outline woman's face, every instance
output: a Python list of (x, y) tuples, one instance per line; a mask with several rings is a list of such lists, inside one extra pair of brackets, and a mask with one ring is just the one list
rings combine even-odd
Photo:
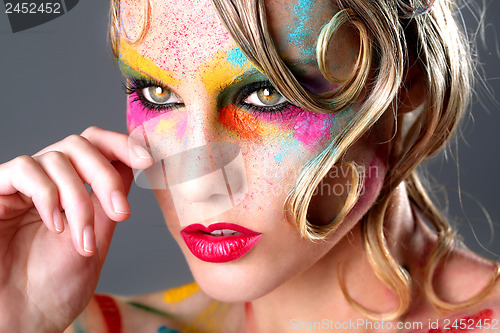
[[(119, 66), (128, 78), (128, 127), (132, 137), (150, 149), (156, 163), (146, 174), (159, 202), (169, 229), (180, 246), (197, 281), (208, 294), (221, 300), (232, 301), (252, 300), (265, 294), (316, 265), (325, 254), (334, 255), (336, 243), (353, 227), (375, 199), (385, 174), (386, 145), (382, 144), (391, 130), (385, 125), (378, 126), (350, 149), (343, 160), (355, 162), (367, 178), (363, 195), (341, 227), (328, 237), (326, 242), (313, 243), (301, 237), (290, 215), (284, 212), (284, 202), (303, 166), (325, 149), (356, 111), (354, 107), (335, 115), (316, 114), (291, 105), (271, 86), (267, 78), (248, 61), (220, 21), (210, 1), (179, 0), (175, 1), (152, 1), (150, 26), (144, 41), (135, 46), (122, 42), (120, 48)], [(323, 79), (315, 64), (314, 44), (321, 26), (331, 18), (334, 10), (312, 1), (285, 2), (267, 2), (270, 15), (270, 26), (280, 52), (306, 86), (313, 91), (325, 91), (335, 87)], [(309, 216), (312, 221), (324, 222), (334, 218), (343, 204), (349, 187), (349, 170), (336, 168), (314, 197)], [(121, 4), (123, 29), (121, 33), (133, 39), (139, 34), (144, 19), (142, 2), (128, 0)], [(357, 60), (351, 54), (357, 48), (357, 39), (344, 37), (342, 45), (332, 45), (336, 55), (333, 60), (340, 75)]]

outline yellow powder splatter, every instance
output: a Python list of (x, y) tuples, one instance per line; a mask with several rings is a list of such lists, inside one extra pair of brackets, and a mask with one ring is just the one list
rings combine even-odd
[(221, 331), (223, 326), (224, 320), (227, 314), (229, 307), (229, 305), (225, 303), (221, 303), (217, 301), (214, 301), (203, 311), (198, 315), (190, 325), (186, 326), (181, 329), (181, 333), (196, 333), (211, 332), (216, 333)]
[(249, 61), (235, 62), (236, 61), (230, 62), (228, 58), (228, 52), (220, 50), (216, 54), (212, 60), (205, 63), (201, 69), (202, 72), (201, 79), (208, 92), (212, 94), (216, 93), (241, 79), (243, 73), (253, 67)]
[(176, 128), (176, 123), (175, 123), (171, 121), (163, 120), (164, 119), (160, 120), (156, 128), (157, 132), (160, 133), (165, 133), (171, 131)]
[(165, 292), (163, 298), (164, 302), (169, 303), (174, 303), (172, 304), (178, 303), (184, 300), (200, 290), (200, 288), (197, 284), (196, 282), (192, 282), (192, 283), (175, 288), (170, 289)]
[[(153, 79), (157, 80), (166, 85), (173, 86), (180, 84), (180, 80), (174, 77), (171, 71), (164, 70), (155, 64), (153, 60), (142, 56), (139, 52), (123, 40), (120, 42), (119, 59), (122, 63), (120, 64), (122, 72), (125, 74), (129, 71), (135, 71), (140, 73), (147, 77), (152, 77)], [(128, 66), (131, 68), (123, 68)]]

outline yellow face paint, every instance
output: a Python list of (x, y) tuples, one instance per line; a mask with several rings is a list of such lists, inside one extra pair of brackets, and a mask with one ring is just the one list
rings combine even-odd
[(227, 51), (220, 51), (216, 53), (212, 60), (208, 61), (200, 68), (201, 74), (201, 80), (208, 93), (211, 95), (215, 95), (220, 91), (234, 83), (235, 83), (242, 79), (244, 73), (254, 67), (242, 53), (240, 49), (235, 47)]
[(229, 309), (229, 303), (222, 303), (218, 301), (213, 301), (210, 305), (206, 307), (203, 311), (196, 316), (189, 325), (182, 327), (181, 333), (201, 333), (210, 332), (214, 333), (221, 332), (223, 327), (226, 316)]
[(173, 304), (178, 303), (182, 301), (191, 296), (200, 290), (200, 288), (196, 282), (192, 282), (192, 283), (175, 288), (170, 289), (165, 292), (163, 296), (163, 298), (164, 302)]
[(140, 53), (125, 41), (123, 39), (120, 43), (119, 55), (118, 62), (120, 69), (124, 75), (131, 77), (137, 77), (139, 72), (143, 76), (150, 77), (158, 81), (167, 86), (174, 86), (178, 85), (182, 82), (173, 76), (172, 72), (161, 68), (151, 59), (143, 57)]

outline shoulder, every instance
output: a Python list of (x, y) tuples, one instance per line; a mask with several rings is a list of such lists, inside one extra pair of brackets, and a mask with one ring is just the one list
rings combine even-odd
[(455, 304), (460, 309), (458, 305), (465, 302), (471, 302), (470, 306), (460, 310), (450, 310), (446, 311), (437, 309), (425, 301), (421, 303), (414, 315), (408, 317), (408, 322), (415, 323), (421, 323), (421, 327), (415, 324), (414, 328), (406, 331), (411, 332), (448, 333), (469, 332), (500, 332), (500, 272), (498, 263), (485, 259), (466, 249), (454, 249), (435, 272), (433, 287), (437, 297), (441, 300), (451, 305)]
[(204, 293), (195, 282), (155, 293), (130, 297), (114, 297), (121, 316), (122, 328), (122, 333), (148, 331), (162, 333), (169, 333), (185, 331), (193, 332), (234, 331), (225, 327), (229, 324), (232, 328), (235, 323), (228, 323), (227, 318), (236, 318), (239, 309), (233, 305), (214, 300)]

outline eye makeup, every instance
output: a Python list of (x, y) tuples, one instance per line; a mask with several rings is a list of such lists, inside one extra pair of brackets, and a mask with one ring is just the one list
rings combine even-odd
[[(269, 87), (271, 83), (258, 81), (245, 85), (236, 96), (231, 98), (237, 101), (222, 107), (219, 112), (219, 122), (227, 129), (235, 133), (243, 139), (255, 142), (272, 137), (282, 137), (290, 134), (304, 146), (312, 147), (316, 143), (328, 137), (331, 132), (335, 116), (330, 114), (320, 114), (307, 111), (286, 102), (271, 106), (257, 106), (243, 102), (246, 98), (263, 87)], [(145, 121), (162, 114), (171, 112), (185, 106), (181, 103), (161, 105), (156, 105), (146, 100), (142, 94), (141, 90), (151, 86), (159, 86), (157, 83), (143, 79), (127, 81), (127, 92), (129, 96), (129, 108), (128, 116), (129, 126), (133, 128)], [(186, 124), (186, 117), (181, 117), (179, 126), (169, 125), (161, 126), (163, 133), (166, 128), (172, 129), (176, 128), (176, 134), (178, 138), (184, 135)], [(175, 118), (179, 117), (177, 111)], [(290, 131), (294, 133), (284, 133)]]
[(173, 72), (165, 70), (161, 68), (151, 59), (143, 57), (141, 54), (126, 42), (122, 42), (120, 45), (120, 52), (117, 61), (120, 70), (125, 77), (130, 78), (148, 78), (161, 82), (161, 86), (176, 86), (182, 82), (182, 81), (174, 77)]
[[(254, 68), (238, 47), (234, 47), (228, 50), (217, 52), (213, 58), (199, 67), (199, 78), (194, 81), (200, 80), (207, 96), (212, 96), (217, 100), (218, 120), (225, 130), (234, 137), (253, 142), (272, 142), (279, 138), (279, 142), (294, 140), (310, 149), (314, 149), (316, 143), (330, 137), (335, 116), (309, 112), (293, 105), (283, 99), (270, 83), (267, 77)], [(146, 97), (145, 93), (157, 91), (178, 96), (170, 88), (182, 84), (181, 80), (175, 79), (172, 73), (159, 68), (150, 60), (143, 57), (128, 45), (124, 45), (121, 50), (119, 64), (123, 73), (127, 77), (126, 90), (128, 96), (128, 119), (129, 129), (133, 129), (144, 122), (161, 115), (156, 125), (158, 133), (171, 132), (179, 141), (185, 134), (188, 115), (181, 97), (174, 99), (175, 103), (155, 103)], [(262, 98), (264, 89), (268, 94), (270, 102), (265, 104), (266, 100), (257, 100), (253, 94), (259, 93)], [(139, 65), (140, 70), (133, 69)], [(275, 93), (277, 98), (272, 97)]]
[(201, 80), (208, 94), (215, 96), (217, 96), (218, 92), (240, 81), (245, 77), (255, 72), (256, 70), (237, 46), (227, 51), (218, 51), (213, 58), (205, 63), (200, 69), (201, 75)]
[(223, 107), (220, 112), (219, 122), (224, 126), (229, 129), (235, 130), (237, 133), (246, 139), (252, 141), (258, 141), (262, 135), (262, 127), (260, 122), (255, 116), (251, 114), (238, 109), (235, 105), (230, 104)]
[(320, 142), (331, 137), (332, 128), (335, 118), (335, 114), (321, 114), (302, 110), (295, 106), (291, 107), (296, 110), (297, 116), (295, 119), (293, 127), (295, 138), (304, 145), (311, 147)]

